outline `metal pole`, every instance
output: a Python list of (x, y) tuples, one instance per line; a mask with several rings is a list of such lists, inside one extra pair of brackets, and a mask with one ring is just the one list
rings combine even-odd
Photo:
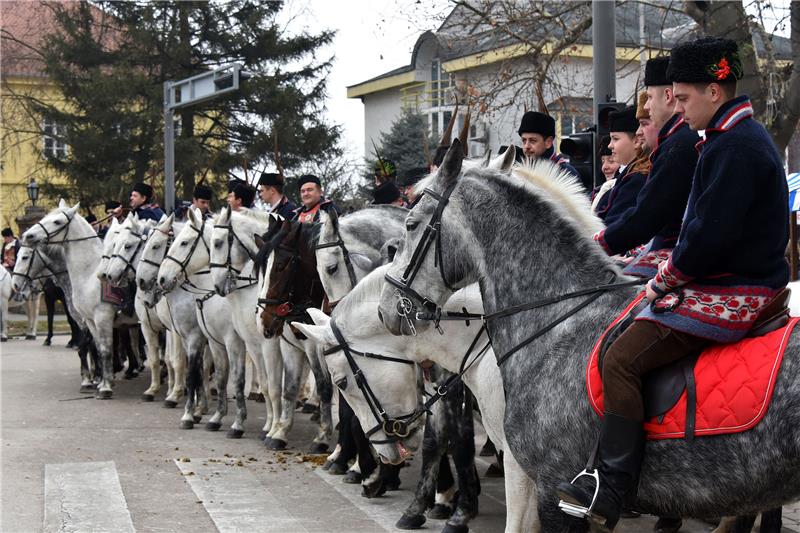
[(171, 106), (171, 96), (170, 94), (171, 82), (164, 82), (164, 172), (165, 176), (164, 197), (164, 210), (168, 215), (174, 211), (175, 193), (174, 158), (174, 115)]
[[(593, 0), (592, 5), (592, 34), (593, 56), (593, 80), (594, 84), (593, 105), (593, 116), (595, 124), (599, 124), (599, 110), (600, 104), (616, 101), (616, 69), (615, 30), (615, 1)], [(595, 184), (603, 183), (604, 179), (600, 172), (600, 166), (596, 156), (594, 174)], [(600, 139), (595, 135), (594, 144), (596, 154)]]

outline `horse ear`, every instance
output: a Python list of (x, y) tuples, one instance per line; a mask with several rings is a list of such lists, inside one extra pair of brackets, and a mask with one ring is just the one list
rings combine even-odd
[(201, 222), (197, 215), (195, 209), (191, 207), (187, 210), (190, 222), (192, 225), (197, 226), (201, 225)]
[(318, 345), (322, 346), (335, 344), (336, 342), (329, 326), (303, 324), (299, 322), (291, 322), (290, 325), (294, 327)]
[(328, 326), (330, 320), (330, 316), (329, 316), (319, 309), (313, 307), (309, 307), (307, 311), (310, 318), (311, 318), (315, 325), (320, 326)]
[(126, 215), (126, 220), (133, 220), (134, 216), (136, 216), (136, 214), (132, 212), (129, 212), (127, 216)]
[(164, 216), (157, 226), (157, 230), (167, 233), (170, 229), (172, 225), (174, 218), (174, 213), (168, 216)]
[(438, 171), (438, 176), (443, 179), (444, 183), (448, 185), (459, 178), (464, 157), (463, 145), (458, 139), (454, 139), (444, 158), (443, 162)]
[(73, 207), (69, 209), (71, 213), (77, 213), (80, 207), (80, 201), (73, 206)]
[(500, 165), (500, 170), (504, 171), (508, 171), (513, 165), (516, 159), (516, 146), (512, 144), (505, 150), (504, 155)]
[(255, 233), (253, 237), (254, 237), (254, 241), (258, 249), (260, 250), (265, 246), (266, 242), (263, 237), (259, 234)]
[(65, 199), (61, 198), (59, 200), (58, 208), (60, 209), (64, 209), (68, 207), (67, 203), (66, 203)]

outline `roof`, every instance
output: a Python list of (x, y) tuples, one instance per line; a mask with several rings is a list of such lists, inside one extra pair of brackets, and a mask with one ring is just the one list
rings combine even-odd
[[(414, 47), (410, 64), (403, 66), (347, 88), (357, 96), (370, 92), (363, 85), (417, 70), (416, 52), (425, 40), (435, 39), (439, 47), (439, 58), (445, 63), (494, 51), (518, 47), (521, 43), (515, 37), (488, 24), (471, 18), (471, 12), (456, 6), (435, 33), (429, 31), (420, 35)], [(639, 25), (640, 7), (644, 10), (645, 32), (645, 43), (648, 48), (658, 50), (669, 50), (679, 43), (697, 37), (697, 26), (693, 19), (674, 6), (674, 0), (652, 0), (648, 3), (627, 1), (619, 3), (615, 10), (615, 28), (617, 48), (639, 49), (640, 45)], [(773, 35), (772, 43), (777, 59), (791, 59), (791, 42), (784, 37)], [(529, 40), (545, 39), (554, 37), (552, 28), (536, 28), (543, 34), (538, 36), (520, 22), (518, 30), (524, 32)], [(578, 40), (576, 44), (591, 47), (592, 33), (590, 28)], [(764, 50), (761, 38), (756, 33), (754, 41), (758, 50)], [(511, 51), (511, 56), (524, 55), (524, 50)], [(497, 58), (510, 56), (507, 54), (498, 54)], [(381, 85), (375, 84), (377, 89), (386, 88)], [(572, 18), (578, 19), (578, 15), (572, 14)], [(514, 32), (515, 28), (511, 25), (509, 29)]]

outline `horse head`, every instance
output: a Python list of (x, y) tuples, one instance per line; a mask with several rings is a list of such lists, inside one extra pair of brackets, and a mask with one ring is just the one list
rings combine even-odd
[[(475, 280), (464, 275), (465, 267), (474, 261), (469, 244), (470, 238), (458, 207), (461, 202), (459, 186), (461, 179), (464, 154), (462, 144), (456, 139), (452, 144), (436, 174), (421, 181), (415, 188), (422, 196), (406, 218), (406, 231), (386, 276), (387, 284), (382, 293), (379, 312), (386, 327), (395, 335), (411, 334), (429, 327), (430, 323), (418, 321), (415, 315), (419, 312), (433, 310), (445, 302), (457, 289)], [(465, 173), (482, 172), (499, 172), (494, 170), (472, 168)], [(487, 209), (502, 209), (502, 206), (486, 206)]]
[(20, 301), (30, 298), (31, 291), (39, 289), (43, 278), (53, 274), (46, 272), (46, 265), (38, 250), (25, 245), (22, 245), (17, 256), (14, 268), (11, 274), (11, 284), (15, 297)]
[(77, 213), (80, 203), (76, 204), (72, 207), (68, 207), (62, 198), (58, 207), (54, 209), (22, 235), (21, 243), (28, 246), (33, 247), (43, 244), (61, 244), (73, 238), (78, 233), (85, 233), (85, 230), (93, 231), (88, 223)]
[(261, 233), (266, 220), (270, 228), (276, 219), (275, 215), (264, 216), (260, 213), (250, 210), (239, 212), (233, 212), (229, 206), (221, 210), (214, 221), (214, 225), (211, 235), (211, 243), (210, 266), (212, 278), (216, 292), (221, 296), (225, 296), (236, 289), (254, 283), (255, 279), (252, 274), (252, 269), (259, 250), (255, 237)]
[(176, 232), (174, 240), (170, 246), (158, 271), (158, 284), (160, 289), (165, 292), (169, 292), (181, 283), (188, 280), (188, 277), (209, 266), (210, 254), (209, 244), (212, 228), (200, 211), (190, 207), (187, 211), (187, 221), (178, 233)]
[[(110, 225), (102, 241), (102, 254), (100, 262), (96, 272), (97, 277), (102, 281), (108, 281), (107, 271), (110, 260), (114, 250), (117, 239), (123, 229), (124, 222), (120, 223), (116, 217), (112, 217)], [(126, 218), (125, 222), (129, 221), (134, 215), (130, 212)]]
[(407, 349), (408, 339), (387, 335), (375, 312), (376, 299), (380, 292), (383, 272), (379, 270), (377, 275), (370, 274), (365, 280), (375, 276), (376, 282), (373, 298), (365, 297), (362, 290), (363, 282), (343, 300), (333, 313), (333, 320), (347, 345), (347, 353), (331, 326), (331, 318), (315, 308), (308, 309), (308, 314), (314, 320), (314, 325), (295, 322), (291, 324), (324, 350), (326, 363), (332, 379), (356, 414), (360, 423), (383, 463), (398, 464), (407, 459), (418, 450), (422, 439), (422, 417), (417, 417), (401, 430), (396, 433), (394, 421), (410, 421), (420, 410), (416, 366), (410, 361), (403, 365), (404, 359), (384, 360), (362, 355), (393, 353), (404, 354)]
[(318, 277), (316, 259), (313, 248), (315, 229), (314, 225), (288, 221), (284, 221), (280, 229), (275, 236), (262, 283), (263, 296), (259, 295), (259, 303), (262, 307), (261, 318), (264, 336), (268, 338), (281, 334), (284, 323), (289, 320), (299, 320), (306, 316), (305, 309), (314, 304), (320, 305), (324, 297), (324, 293)]
[(163, 261), (170, 244), (173, 230), (174, 214), (171, 214), (167, 217), (163, 217), (156, 226), (144, 246), (138, 266), (136, 268), (136, 282), (139, 289), (146, 292), (152, 292), (156, 287), (156, 283), (158, 275), (158, 270)]
[(120, 230), (115, 240), (115, 244), (106, 269), (106, 278), (112, 285), (122, 286), (136, 279), (136, 266), (139, 262), (142, 250), (147, 240), (147, 233), (153, 228), (148, 224), (139, 220), (138, 215), (132, 214), (119, 226)]

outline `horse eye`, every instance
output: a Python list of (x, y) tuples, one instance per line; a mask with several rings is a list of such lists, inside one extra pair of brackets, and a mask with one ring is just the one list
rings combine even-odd
[(345, 377), (335, 382), (336, 386), (342, 390), (345, 390), (347, 386), (347, 378)]
[(53, 222), (55, 223), (53, 224), (57, 225), (61, 225), (63, 223), (59, 220), (57, 220)]
[(215, 241), (214, 244), (214, 248), (216, 249), (220, 249), (222, 245), (222, 242), (218, 241)]
[(183, 246), (184, 246), (188, 245), (188, 241), (184, 240), (185, 241), (181, 241), (180, 245)]
[(153, 245), (153, 250), (158, 250), (160, 247), (160, 245)]
[(128, 244), (125, 244), (124, 247), (125, 250), (128, 250), (132, 248), (132, 245)]
[(408, 232), (413, 231), (417, 227), (419, 223), (416, 221), (407, 221), (406, 224), (406, 228)]
[(333, 275), (338, 269), (338, 265), (336, 264), (329, 266), (326, 269), (326, 270), (329, 275)]

